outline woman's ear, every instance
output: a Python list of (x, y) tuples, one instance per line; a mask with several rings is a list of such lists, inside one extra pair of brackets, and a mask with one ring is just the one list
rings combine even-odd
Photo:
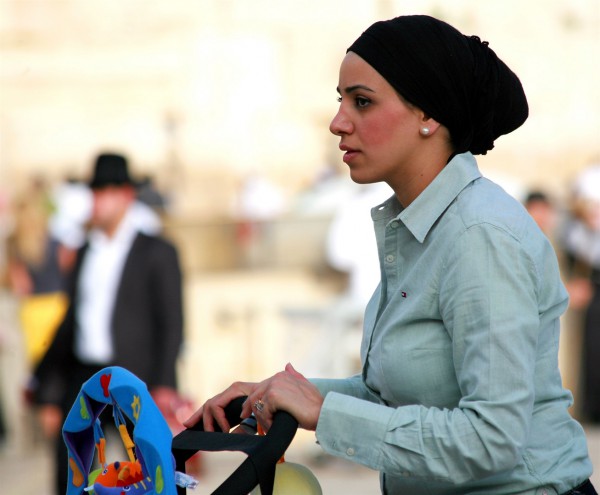
[(423, 113), (420, 120), (420, 128), (419, 132), (423, 137), (430, 136), (436, 133), (441, 126), (441, 124), (431, 117)]

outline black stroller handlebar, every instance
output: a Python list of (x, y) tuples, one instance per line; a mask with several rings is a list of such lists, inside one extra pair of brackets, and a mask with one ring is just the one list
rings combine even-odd
[[(185, 472), (185, 462), (198, 451), (244, 451), (248, 456), (236, 470), (214, 491), (211, 495), (246, 495), (258, 485), (260, 485), (262, 495), (272, 495), (276, 464), (283, 455), (295, 436), (299, 423), (288, 413), (284, 411), (278, 411), (274, 416), (271, 427), (266, 435), (256, 435), (204, 432), (202, 422), (189, 429), (184, 430), (173, 438), (172, 449), (178, 471)], [(225, 409), (227, 420), (231, 426), (235, 426), (241, 423), (240, 415), (242, 407), (246, 397), (239, 397), (231, 402)], [(178, 495), (185, 495), (185, 488), (178, 487)]]

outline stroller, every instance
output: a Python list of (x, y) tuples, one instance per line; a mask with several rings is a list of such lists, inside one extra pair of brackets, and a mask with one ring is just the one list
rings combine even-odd
[[(64, 423), (63, 436), (68, 450), (69, 464), (67, 495), (185, 495), (188, 488), (195, 488), (199, 482), (186, 474), (186, 461), (198, 451), (242, 451), (248, 456), (235, 471), (214, 491), (211, 495), (243, 495), (247, 494), (278, 495), (321, 494), (321, 488), (309, 469), (290, 463), (278, 463), (294, 438), (298, 424), (292, 416), (282, 411), (278, 412), (267, 435), (246, 435), (204, 432), (201, 425), (183, 431), (173, 437), (170, 429), (143, 382), (129, 371), (116, 366), (103, 369), (85, 382)], [(129, 461), (106, 462), (106, 442), (99, 417), (107, 406), (112, 406), (114, 420), (128, 455)], [(290, 484), (283, 481), (285, 469), (279, 469), (287, 464), (301, 468), (294, 477), (304, 477), (302, 490), (288, 488)], [(230, 425), (239, 425), (242, 405), (245, 397), (233, 401), (225, 410)], [(95, 452), (101, 467), (91, 472)]]

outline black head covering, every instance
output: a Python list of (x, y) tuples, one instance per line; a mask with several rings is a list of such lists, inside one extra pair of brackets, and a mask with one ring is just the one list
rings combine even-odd
[(456, 154), (469, 151), (475, 154), (485, 154), (494, 147), (494, 140), (501, 135), (510, 133), (524, 123), (528, 115), (528, 104), (521, 84), (517, 76), (503, 63), (489, 47), (487, 42), (482, 42), (477, 36), (466, 36), (448, 24), (430, 16), (417, 15), (399, 17), (371, 25), (348, 49), (361, 57), (378, 72), (408, 101), (449, 129)]
[(94, 167), (94, 173), (89, 183), (89, 187), (93, 189), (100, 189), (109, 186), (132, 186), (136, 184), (129, 175), (127, 158), (123, 155), (110, 153), (103, 153), (97, 156)]

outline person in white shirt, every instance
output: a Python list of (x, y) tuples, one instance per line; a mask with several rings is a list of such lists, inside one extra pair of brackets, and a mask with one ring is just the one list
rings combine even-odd
[(56, 438), (57, 448), (56, 494), (65, 493), (68, 476), (67, 450), (59, 436), (60, 426), (84, 382), (96, 372), (108, 366), (121, 366), (132, 372), (146, 383), (155, 401), (166, 417), (173, 412), (169, 410), (177, 399), (176, 362), (182, 340), (183, 322), (182, 297), (182, 277), (177, 250), (174, 245), (158, 235), (160, 225), (155, 217), (140, 214), (141, 205), (136, 200), (135, 184), (129, 175), (127, 160), (123, 155), (108, 153), (98, 156), (90, 186), (93, 193), (93, 204), (87, 241), (78, 251), (69, 291), (70, 306), (48, 351), (34, 372), (32, 397), (39, 407), (39, 416), (43, 431)]

